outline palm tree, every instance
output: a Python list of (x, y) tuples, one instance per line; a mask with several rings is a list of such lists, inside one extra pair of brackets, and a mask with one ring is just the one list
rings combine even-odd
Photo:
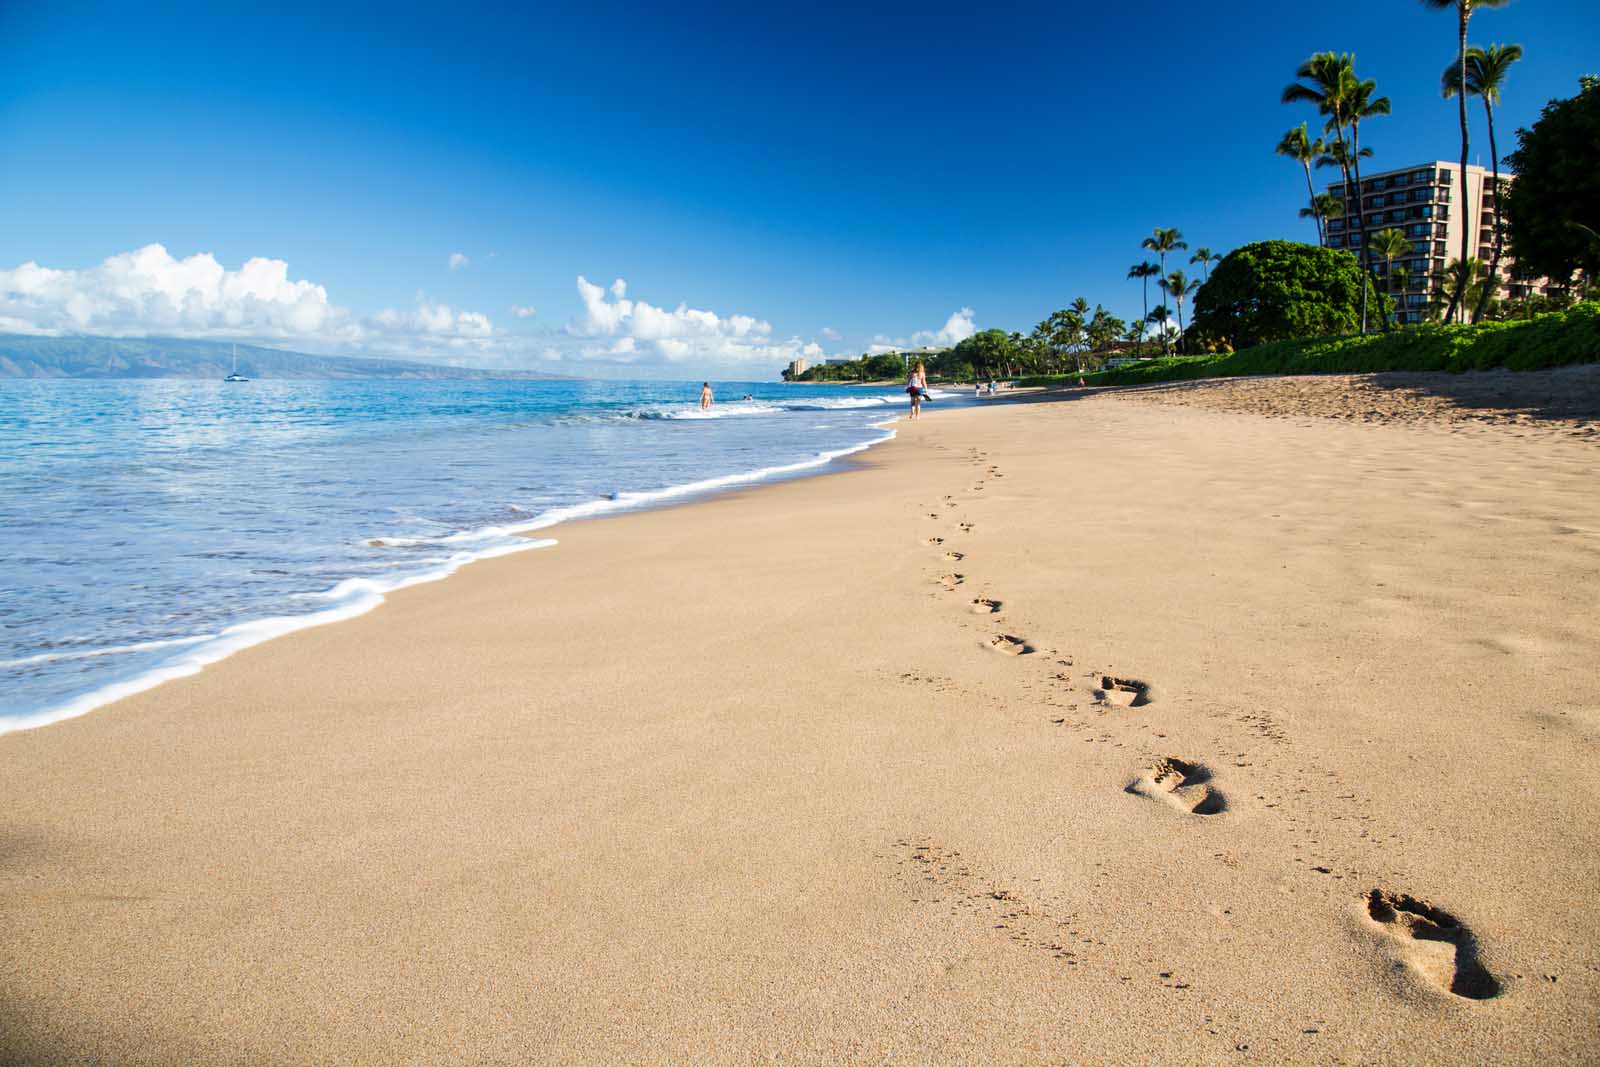
[[(1472, 14), (1479, 9), (1503, 7), (1510, 0), (1421, 0), (1424, 6), (1433, 10), (1455, 10), (1458, 18), (1457, 84), (1465, 84), (1467, 80), (1468, 27)], [(1461, 137), (1460, 174), (1461, 187), (1459, 208), (1462, 228), (1459, 264), (1466, 264), (1469, 259), (1469, 233), (1470, 215), (1466, 197), (1466, 176), (1469, 159), (1469, 129), (1466, 96), (1462, 93), (1459, 98), (1459, 121)], [(1447, 322), (1454, 314), (1457, 306), (1456, 300), (1464, 293), (1466, 286), (1462, 284), (1455, 287), (1456, 298), (1453, 298), (1445, 317)]]
[(1170, 317), (1170, 310), (1163, 304), (1151, 310), (1146, 319), (1155, 326), (1157, 331), (1161, 336), (1164, 354), (1169, 354), (1168, 341), (1168, 325)]
[(1200, 281), (1188, 279), (1182, 270), (1176, 270), (1160, 280), (1159, 285), (1176, 303), (1180, 343), (1182, 347), (1183, 325), (1183, 304), (1186, 297), (1196, 291), (1200, 285)]
[[(1314, 200), (1316, 196), (1311, 176), (1312, 161), (1326, 150), (1325, 142), (1321, 138), (1311, 139), (1305, 122), (1298, 127), (1289, 130), (1284, 136), (1275, 149), (1276, 153), (1300, 162), (1303, 166), (1308, 188), (1308, 195)], [(1313, 216), (1316, 221), (1319, 243), (1325, 240), (1325, 232), (1321, 216)], [(1306, 217), (1306, 213), (1302, 210), (1301, 217)]]
[[(1165, 265), (1166, 255), (1170, 252), (1189, 249), (1187, 243), (1182, 240), (1181, 232), (1175, 228), (1165, 229), (1157, 227), (1153, 232), (1152, 237), (1145, 238), (1141, 243), (1143, 248), (1158, 253), (1160, 260), (1160, 276), (1166, 277)], [(1163, 333), (1164, 351), (1170, 354), (1170, 348), (1166, 342), (1165, 332)]]
[[(1390, 103), (1387, 97), (1374, 99), (1375, 81), (1359, 79), (1355, 73), (1353, 54), (1317, 53), (1300, 65), (1296, 72), (1297, 81), (1284, 88), (1281, 98), (1284, 103), (1307, 102), (1314, 104), (1326, 118), (1325, 132), (1335, 136), (1317, 162), (1323, 166), (1328, 159), (1339, 165), (1344, 177), (1346, 198), (1353, 196), (1361, 249), (1358, 258), (1367, 271), (1365, 214), (1361, 200), (1359, 159), (1370, 157), (1372, 150), (1361, 148), (1359, 141), (1360, 123), (1366, 119), (1390, 113)], [(1367, 292), (1364, 284), (1361, 295), (1361, 329), (1365, 334), (1367, 323)]]
[[(1519, 45), (1492, 44), (1486, 49), (1474, 47), (1468, 49), (1465, 58), (1465, 95), (1476, 95), (1484, 101), (1493, 173), (1494, 244), (1489, 267), (1490, 278), (1498, 279), (1503, 245), (1503, 234), (1501, 214), (1499, 164), (1494, 125), (1494, 107), (1500, 103), (1500, 90), (1511, 66), (1522, 58), (1523, 50)], [(1463, 69), (1452, 65), (1442, 75), (1442, 92), (1448, 100), (1461, 93)], [(1493, 286), (1484, 286), (1472, 316), (1473, 323), (1480, 321)], [(1463, 198), (1465, 194), (1465, 183), (1463, 178)]]
[(1142, 345), (1147, 321), (1140, 319), (1129, 324), (1123, 337), (1135, 346), (1134, 351), (1136, 356), (1142, 354)]
[(1214, 262), (1220, 262), (1223, 257), (1212, 254), (1209, 248), (1203, 247), (1197, 249), (1189, 262), (1201, 264), (1203, 269), (1203, 282), (1207, 282), (1209, 278), (1209, 265)]
[(1448, 297), (1448, 305), (1444, 310), (1443, 321), (1449, 322), (1450, 310), (1465, 303), (1483, 282), (1486, 264), (1477, 258), (1470, 258), (1464, 263), (1458, 260), (1451, 260), (1442, 271), (1432, 274), (1435, 290), (1435, 301), (1430, 308), (1430, 313), (1438, 313), (1440, 309), (1437, 301), (1441, 297)]
[[(1360, 147), (1360, 127), (1363, 120), (1391, 114), (1391, 103), (1388, 97), (1373, 98), (1377, 86), (1374, 80), (1354, 80), (1353, 68), (1354, 56), (1351, 56), (1351, 82), (1347, 103), (1347, 119), (1350, 125), (1351, 137), (1352, 163), (1357, 190), (1361, 189), (1360, 159), (1371, 157), (1371, 149)], [(1363, 249), (1360, 256), (1364, 277), (1371, 272), (1371, 257), (1366, 238), (1364, 207), (1358, 204), (1358, 212), (1362, 220)], [(1363, 335), (1367, 328), (1367, 288), (1364, 280), (1361, 295), (1361, 328)], [(1385, 329), (1389, 325), (1386, 318)]]
[(1328, 193), (1314, 195), (1310, 206), (1300, 209), (1299, 217), (1312, 217), (1318, 220), (1319, 232), (1323, 227), (1323, 220), (1341, 219), (1345, 214), (1345, 205), (1343, 199)]
[(1390, 279), (1391, 292), (1394, 273), (1393, 263), (1394, 259), (1411, 251), (1412, 243), (1400, 229), (1390, 227), (1379, 231), (1372, 237), (1371, 253), (1382, 257), (1386, 264), (1386, 274)]
[(1148, 294), (1148, 280), (1153, 277), (1158, 277), (1161, 273), (1160, 269), (1156, 264), (1144, 261), (1129, 269), (1127, 277), (1131, 279), (1137, 278), (1141, 280), (1143, 285), (1143, 303), (1145, 316), (1149, 315)]

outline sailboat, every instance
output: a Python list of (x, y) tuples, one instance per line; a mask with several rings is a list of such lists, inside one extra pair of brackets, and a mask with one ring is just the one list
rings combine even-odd
[(247, 382), (251, 380), (239, 374), (237, 367), (237, 346), (235, 342), (233, 346), (233, 371), (223, 379), (226, 382)]

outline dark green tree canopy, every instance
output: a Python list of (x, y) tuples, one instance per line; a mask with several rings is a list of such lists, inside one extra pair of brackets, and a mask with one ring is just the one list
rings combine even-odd
[(957, 344), (951, 353), (957, 361), (968, 364), (980, 374), (999, 373), (1003, 368), (1017, 361), (1018, 356), (1015, 345), (1010, 335), (1002, 329), (995, 328), (979, 332)]
[(1591, 279), (1600, 273), (1600, 244), (1592, 235), (1600, 230), (1600, 77), (1581, 78), (1581, 92), (1574, 98), (1550, 101), (1533, 127), (1517, 131), (1519, 147), (1506, 159), (1518, 176), (1504, 199), (1509, 241), (1520, 274), (1566, 281), (1579, 268)]
[(1277, 240), (1244, 245), (1226, 256), (1194, 297), (1193, 328), (1204, 339), (1228, 342), (1236, 349), (1271, 341), (1357, 332), (1360, 325), (1360, 295), (1364, 282), (1369, 290), (1369, 301), (1386, 317), (1393, 306), (1387, 297), (1374, 290), (1353, 253), (1289, 241)]

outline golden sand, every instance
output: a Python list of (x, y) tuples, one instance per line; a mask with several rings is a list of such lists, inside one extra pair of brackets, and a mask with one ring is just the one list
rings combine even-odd
[(940, 411), (842, 473), (552, 531), (559, 547), (475, 564), (446, 582), (402, 591), (370, 616), (285, 637), (77, 720), (0, 738), (0, 1063), (1010, 1064), (1593, 1063), (1600, 1034), (1600, 609), (1600, 448), (1567, 432), (1295, 419), (1103, 396)]

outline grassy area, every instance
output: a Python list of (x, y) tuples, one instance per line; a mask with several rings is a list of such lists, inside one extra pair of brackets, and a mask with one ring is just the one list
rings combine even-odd
[(1115, 385), (1229, 376), (1407, 371), (1437, 371), (1460, 372), (1504, 367), (1516, 371), (1536, 370), (1577, 363), (1600, 362), (1600, 303), (1588, 302), (1568, 310), (1541, 315), (1529, 320), (1446, 326), (1418, 326), (1365, 336), (1335, 337), (1269, 343), (1228, 355), (1164, 358), (1085, 376), (1092, 384)]
[[(1531, 320), (1445, 326), (1418, 326), (1365, 336), (1331, 337), (1269, 343), (1228, 355), (1163, 358), (1082, 376), (1091, 385), (1121, 385), (1217, 377), (1292, 374), (1362, 373), (1384, 371), (1438, 371), (1459, 372), (1504, 367), (1518, 372), (1600, 360), (1600, 303), (1590, 301), (1563, 312), (1540, 315)], [(1032, 376), (1019, 380), (1018, 385), (1035, 386), (1077, 382), (1077, 373)]]

